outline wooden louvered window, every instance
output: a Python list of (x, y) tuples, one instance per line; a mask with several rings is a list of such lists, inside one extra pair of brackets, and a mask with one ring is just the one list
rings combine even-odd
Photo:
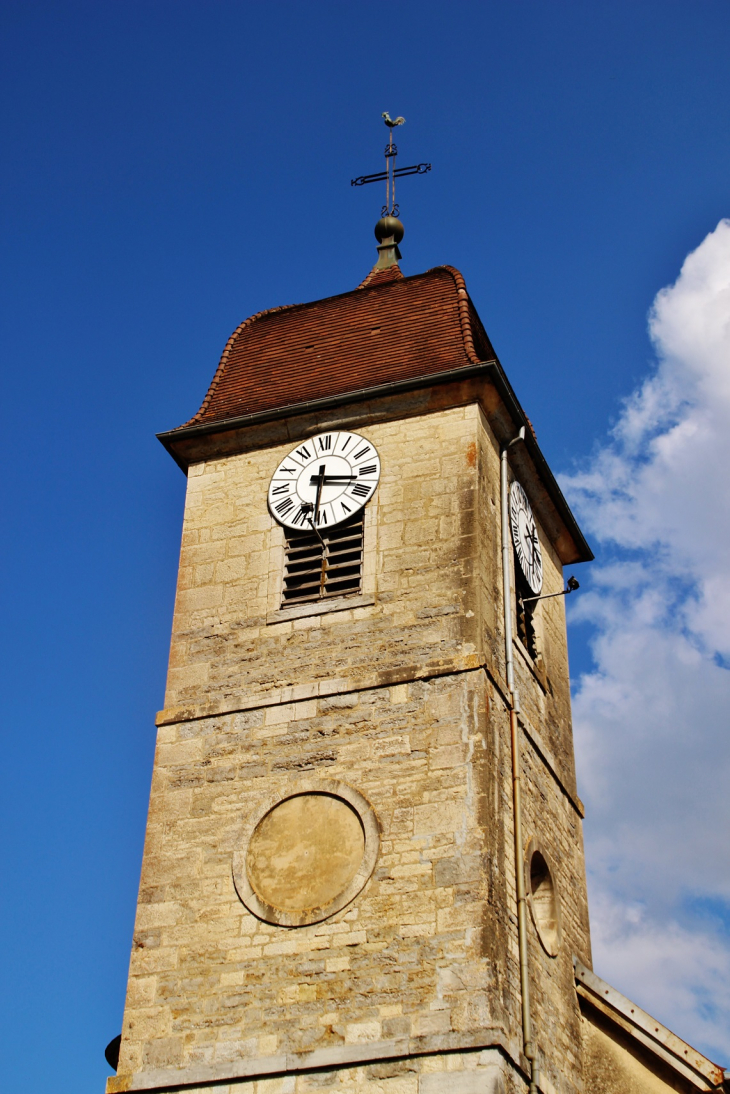
[(316, 601), (334, 597), (357, 594), (361, 589), (363, 549), (363, 515), (362, 511), (353, 518), (330, 529), (320, 529), (320, 537), (312, 531), (286, 531), (285, 564), (282, 607), (298, 603)]
[(516, 584), (516, 597), (517, 631), (518, 637), (534, 662), (540, 658), (539, 645), (536, 632), (534, 615), (536, 605), (536, 601), (523, 602), (523, 598), (530, 598), (535, 595), (518, 572)]

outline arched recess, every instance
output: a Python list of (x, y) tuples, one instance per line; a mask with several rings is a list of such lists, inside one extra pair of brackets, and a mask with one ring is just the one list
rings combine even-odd
[(532, 838), (528, 846), (525, 858), (525, 885), (530, 912), (541, 944), (546, 953), (551, 957), (557, 956), (562, 939), (560, 901), (554, 872), (544, 849), (536, 838)]

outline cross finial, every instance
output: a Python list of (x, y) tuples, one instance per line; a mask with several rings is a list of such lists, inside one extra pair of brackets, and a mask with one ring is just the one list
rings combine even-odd
[(396, 218), (399, 214), (399, 208), (395, 199), (395, 178), (408, 175), (425, 173), (431, 170), (431, 163), (422, 163), (408, 167), (396, 168), (397, 147), (393, 141), (393, 129), (405, 123), (405, 119), (402, 115), (392, 119), (387, 111), (380, 114), (389, 130), (389, 141), (385, 148), (386, 167), (385, 171), (362, 176), (351, 180), (351, 185), (360, 186), (367, 183), (384, 181), (386, 185), (386, 201), (381, 211), (381, 217), (392, 216)]
[[(405, 123), (405, 118), (399, 115), (394, 121), (386, 110), (381, 116), (389, 130), (389, 144), (385, 147), (386, 170), (386, 202), (381, 211), (381, 216), (392, 216), (397, 217), (399, 213), (399, 207), (395, 201), (395, 168), (397, 153), (397, 147), (393, 142), (393, 129)], [(392, 206), (391, 203), (391, 187), (392, 189)]]

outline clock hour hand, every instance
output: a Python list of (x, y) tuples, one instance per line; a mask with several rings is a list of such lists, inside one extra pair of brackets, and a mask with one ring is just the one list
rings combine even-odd
[(527, 533), (527, 539), (530, 545), (531, 557), (531, 565), (534, 565), (538, 547), (538, 538), (536, 528), (533, 526)]
[(318, 517), (321, 493), (325, 478), (325, 465), (320, 465), (318, 475), (311, 477), (310, 482), (317, 484), (315, 503), (314, 508), (313, 523), (316, 528), (318, 521)]

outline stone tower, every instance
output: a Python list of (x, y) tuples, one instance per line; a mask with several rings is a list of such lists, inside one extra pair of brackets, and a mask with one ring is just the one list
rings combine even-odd
[[(523, 1025), (527, 977), (534, 1062), (545, 1094), (583, 1090), (579, 1007), (573, 961), (591, 965), (580, 806), (576, 790), (563, 596), (563, 566), (592, 558), (456, 270), (446, 266), (404, 278), (388, 248), (361, 286), (338, 296), (254, 315), (232, 333), (198, 414), (160, 439), (189, 477), (165, 706), (157, 717), (158, 739), (118, 1070), (107, 1090), (280, 1094), (324, 1089), (382, 1094), (488, 1094), (527, 1090), (532, 1071)], [(521, 552), (519, 536), (543, 569), (537, 585)], [(515, 846), (514, 745), (522, 814)], [(504, 521), (502, 465), (512, 506), (509, 539)]]

